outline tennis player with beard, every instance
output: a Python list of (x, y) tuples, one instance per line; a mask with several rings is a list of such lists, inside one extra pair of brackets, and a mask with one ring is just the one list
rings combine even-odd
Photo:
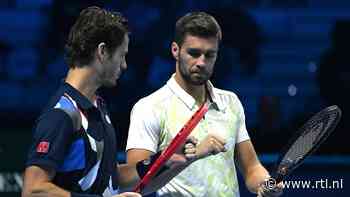
[(131, 113), (127, 150), (127, 160), (128, 164), (134, 164), (167, 147), (178, 131), (197, 109), (205, 102), (211, 102), (209, 110), (191, 134), (200, 141), (206, 141), (218, 147), (225, 145), (226, 152), (219, 153), (194, 162), (157, 192), (158, 196), (204, 196), (208, 197), (221, 196), (240, 196), (235, 164), (238, 166), (245, 180), (247, 188), (252, 192), (262, 196), (277, 196), (281, 194), (281, 188), (268, 190), (262, 185), (270, 175), (266, 169), (260, 164), (246, 129), (244, 111), (241, 103), (237, 96), (232, 92), (215, 88), (209, 80), (213, 72), (222, 35), (220, 26), (214, 18), (205, 12), (194, 12), (181, 17), (176, 23), (174, 40), (171, 46), (171, 52), (175, 60), (175, 72), (164, 86), (150, 95), (143, 98), (135, 104)]

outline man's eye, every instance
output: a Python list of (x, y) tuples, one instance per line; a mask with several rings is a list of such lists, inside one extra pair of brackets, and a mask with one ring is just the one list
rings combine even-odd
[(207, 56), (205, 57), (209, 58), (213, 58), (217, 55), (214, 53), (209, 53), (205, 55)]
[(201, 56), (201, 53), (198, 51), (189, 51), (188, 54), (195, 58), (197, 58)]

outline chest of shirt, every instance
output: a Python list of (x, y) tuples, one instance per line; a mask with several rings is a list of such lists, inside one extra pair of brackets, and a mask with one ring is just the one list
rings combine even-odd
[(90, 145), (94, 151), (94, 143), (97, 144), (103, 144), (103, 153), (104, 157), (111, 157), (107, 159), (113, 159), (111, 160), (115, 159), (113, 158), (117, 150), (116, 149), (117, 146), (116, 141), (116, 137), (114, 128), (111, 122), (108, 114), (99, 110), (97, 110), (93, 111), (85, 112), (82, 116), (82, 127), (84, 133), (85, 131), (89, 138)]
[[(237, 115), (228, 109), (226, 110), (218, 110), (211, 107), (205, 116), (193, 130), (190, 135), (195, 137), (200, 141), (204, 139), (208, 134), (216, 135), (224, 139), (228, 142), (234, 142), (236, 139), (236, 134), (238, 130), (240, 122)], [(196, 109), (191, 110), (185, 106), (184, 107), (178, 106), (170, 107), (167, 111), (162, 114), (161, 122), (160, 139), (160, 148), (163, 148), (168, 145), (178, 132), (190, 118), (194, 113)]]

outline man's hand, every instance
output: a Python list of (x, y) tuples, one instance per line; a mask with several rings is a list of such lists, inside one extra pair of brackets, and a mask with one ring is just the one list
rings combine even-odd
[(119, 195), (115, 195), (112, 197), (142, 197), (139, 193), (129, 192), (124, 192), (126, 193), (117, 194)]
[(218, 136), (215, 136), (211, 134), (209, 134), (206, 138), (201, 141), (196, 147), (196, 152), (195, 154), (198, 159), (211, 155), (213, 155), (217, 154), (221, 152), (225, 152), (227, 151), (224, 146), (225, 146), (226, 143), (225, 140)]
[(174, 166), (185, 164), (185, 163), (194, 161), (194, 160), (203, 158), (210, 155), (214, 155), (219, 153), (221, 152), (225, 152), (226, 150), (224, 146), (225, 144), (225, 140), (217, 136), (216, 136), (209, 134), (208, 136), (199, 143), (197, 139), (192, 136), (189, 137), (184, 145), (185, 146), (180, 147), (170, 158), (166, 165), (170, 167), (176, 167)]
[(277, 197), (282, 195), (283, 191), (283, 186), (282, 182), (281, 182), (277, 184), (276, 185), (276, 181), (272, 178), (267, 178), (264, 183), (262, 183), (260, 187), (258, 189), (258, 197)]
[(198, 143), (198, 141), (195, 137), (191, 136), (187, 139), (187, 140), (183, 148), (183, 152), (186, 158), (186, 159), (191, 160), (195, 159), (196, 157), (196, 147)]
[(186, 141), (184, 145), (177, 150), (170, 158), (166, 165), (170, 167), (174, 167), (178, 165), (181, 165), (193, 160), (195, 157), (196, 159), (196, 145), (198, 144), (198, 140), (195, 137), (191, 136), (186, 140)]

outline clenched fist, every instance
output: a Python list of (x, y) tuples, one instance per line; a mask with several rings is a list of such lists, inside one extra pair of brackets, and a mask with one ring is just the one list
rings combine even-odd
[(202, 158), (210, 155), (214, 155), (219, 153), (222, 152), (226, 152), (225, 146), (226, 142), (225, 140), (218, 136), (217, 136), (210, 134), (196, 146), (196, 153), (195, 153), (197, 158)]

